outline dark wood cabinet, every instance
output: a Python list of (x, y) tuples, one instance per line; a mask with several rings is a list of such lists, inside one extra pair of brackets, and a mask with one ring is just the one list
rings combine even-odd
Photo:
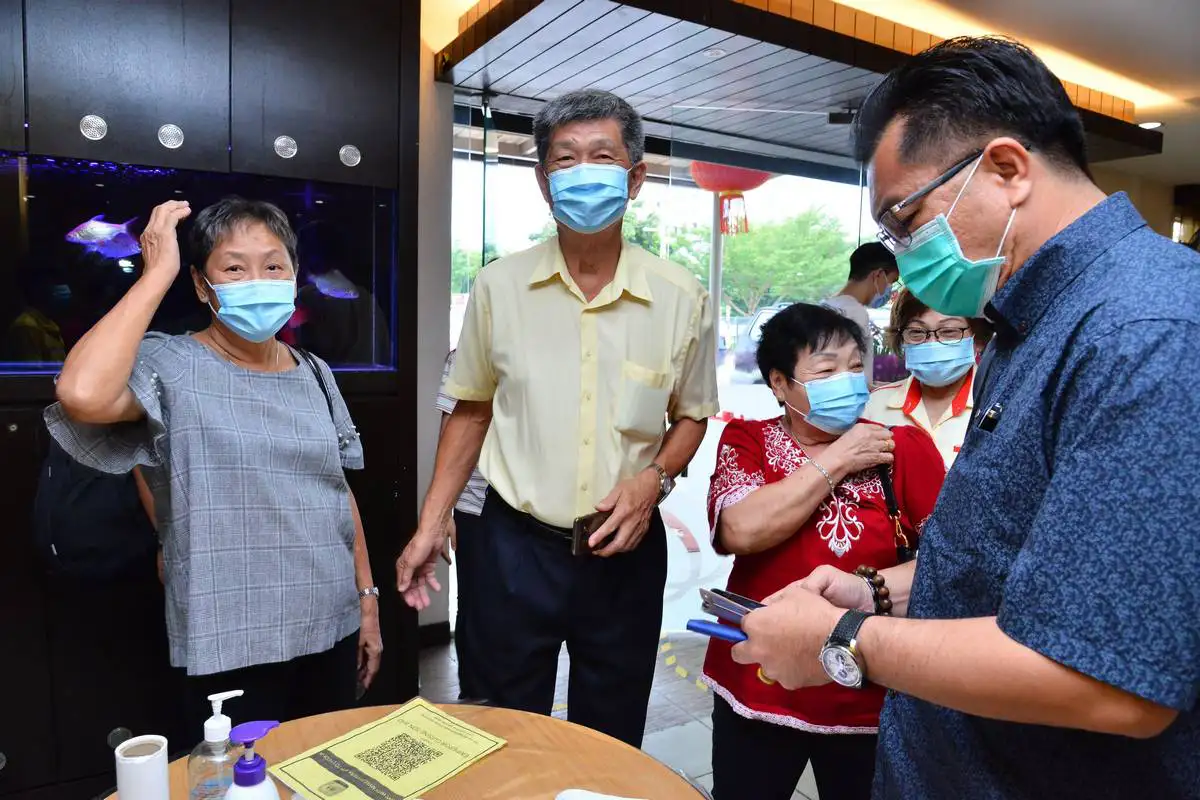
[(25, 149), (25, 92), (22, 29), (22, 0), (0, 0), (0, 150), (18, 151)]
[(7, 465), (4, 490), (0, 493), (0, 519), (5, 520), (0, 531), (0, 642), (4, 648), (0, 661), (0, 684), (4, 693), (2, 718), (12, 724), (0, 724), (0, 752), (5, 763), (0, 772), (0, 796), (53, 781), (56, 773), (56, 753), (50, 743), (54, 741), (54, 722), (51, 704), (52, 680), (47, 667), (49, 660), (44, 585), (36, 564), (30, 528), (31, 502), (36, 490), (44, 429), (39, 408), (0, 409), (0, 458)]
[(415, 412), (411, 402), (392, 396), (354, 397), (343, 390), (348, 408), (362, 437), (366, 470), (348, 471), (347, 476), (360, 510), (374, 578), (380, 589), (381, 630), (384, 640), (384, 653), (379, 676), (362, 702), (366, 705), (401, 703), (416, 695), (419, 687), (418, 663), (419, 633), (417, 613), (407, 606), (395, 591), (395, 561), (411, 534), (416, 516), (414, 447), (405, 445), (406, 430), (411, 426), (397, 424), (397, 419), (411, 419)]
[[(91, 0), (25, 0), (29, 150), (35, 153), (146, 165), (216, 171), (229, 171), (229, 4), (204, 0)], [(0, 64), (9, 57), (0, 53)]]
[(239, 172), (389, 187), (396, 186), (400, 81), (401, 2), (394, 0), (290, 0), (285, 6), (253, 0), (231, 0), (231, 56), (232, 170)]

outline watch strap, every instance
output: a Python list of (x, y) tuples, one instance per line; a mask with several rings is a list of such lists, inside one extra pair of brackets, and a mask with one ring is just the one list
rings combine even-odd
[(852, 609), (846, 611), (839, 620), (828, 640), (830, 644), (849, 646), (851, 642), (855, 640), (862, 625), (871, 615), (857, 609)]

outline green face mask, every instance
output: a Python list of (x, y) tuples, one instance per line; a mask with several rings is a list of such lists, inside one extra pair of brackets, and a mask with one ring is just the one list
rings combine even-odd
[(939, 215), (913, 232), (909, 244), (896, 247), (895, 252), (901, 279), (906, 287), (927, 306), (947, 316), (980, 317), (996, 290), (1000, 268), (1006, 259), (1000, 254), (1016, 214), (1014, 207), (994, 257), (975, 261), (966, 258), (948, 220), (979, 165), (977, 161), (954, 202), (947, 213)]

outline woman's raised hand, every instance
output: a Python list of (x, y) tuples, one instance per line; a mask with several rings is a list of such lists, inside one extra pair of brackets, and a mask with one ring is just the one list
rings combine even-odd
[(189, 202), (172, 200), (159, 205), (153, 209), (149, 222), (140, 237), (144, 268), (144, 275), (168, 277), (173, 281), (181, 267), (181, 257), (177, 234), (177, 224), (191, 214)]
[(893, 464), (895, 444), (892, 432), (888, 428), (868, 423), (858, 423), (829, 446), (826, 452), (828, 458), (837, 462), (843, 477), (882, 465)]

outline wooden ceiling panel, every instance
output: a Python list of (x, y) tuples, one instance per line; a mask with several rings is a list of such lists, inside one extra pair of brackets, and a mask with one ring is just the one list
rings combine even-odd
[[(885, 72), (907, 57), (852, 36), (773, 14), (731, 0), (499, 0), (437, 56), (438, 79), (487, 96), (496, 111), (533, 116), (546, 101), (580, 88), (602, 88), (626, 97), (645, 118), (647, 133), (689, 144), (791, 159), (806, 159), (838, 171), (853, 168), (849, 126), (830, 125), (826, 113), (856, 108)], [(1093, 160), (1154, 154), (1162, 151), (1162, 136), (1122, 121), (1082, 111)]]
[(637, 52), (641, 49), (662, 46), (665, 39), (671, 35), (667, 33), (668, 29), (674, 29), (676, 38), (685, 38), (700, 30), (699, 26), (692, 26), (693, 30), (689, 33), (685, 32), (689, 25), (659, 14), (650, 14), (639, 21), (635, 30), (642, 38), (632, 42), (612, 36), (605, 37), (568, 58), (513, 89), (511, 93), (519, 96), (534, 98), (563, 84), (563, 75), (570, 75), (584, 81), (594, 79), (590, 71), (597, 66), (604, 76), (620, 68), (612, 63), (624, 54)]
[(695, 23), (675, 21), (671, 25), (638, 42), (618, 48), (603, 60), (575, 72), (565, 69), (556, 71), (555, 80), (547, 84), (535, 95), (524, 93), (520, 96), (533, 96), (545, 100), (582, 88), (596, 87), (602, 81), (612, 76), (619, 82), (622, 73), (633, 68), (644, 60), (647, 54), (663, 52), (704, 34), (709, 41), (719, 41), (731, 35), (727, 34), (714, 35), (711, 30)]
[(775, 77), (788, 74), (793, 75), (809, 66), (820, 63), (820, 59), (784, 49), (737, 68), (729, 69), (716, 80), (708, 79), (683, 88), (673, 95), (665, 95), (642, 105), (647, 115), (658, 115), (667, 109), (711, 105), (719, 98), (734, 96)]
[[(720, 48), (712, 48), (692, 54), (685, 58), (614, 87), (613, 91), (619, 95), (639, 104), (645, 103), (662, 97), (676, 95), (698, 82), (721, 79), (725, 69), (736, 69), (783, 50), (777, 46), (763, 43), (745, 37), (734, 37), (721, 43)], [(718, 57), (715, 53), (726, 53)]]
[[(824, 87), (839, 83), (852, 73), (852, 68), (833, 62), (819, 61), (800, 73), (765, 82), (754, 88), (714, 98), (712, 106), (761, 109), (805, 110), (785, 105), (790, 96), (802, 97), (811, 92), (810, 86)], [(700, 125), (711, 123), (726, 116), (727, 112), (702, 109), (693, 114), (682, 114), (677, 116), (677, 121)]]
[(644, 22), (651, 13), (626, 6), (617, 6), (608, 13), (575, 32), (555, 45), (533, 56), (503, 77), (493, 75), (490, 89), (498, 94), (522, 93), (520, 88), (541, 77), (562, 75), (564, 64), (575, 57), (589, 53), (605, 43), (612, 47), (623, 48), (629, 46), (628, 36), (642, 33)]

